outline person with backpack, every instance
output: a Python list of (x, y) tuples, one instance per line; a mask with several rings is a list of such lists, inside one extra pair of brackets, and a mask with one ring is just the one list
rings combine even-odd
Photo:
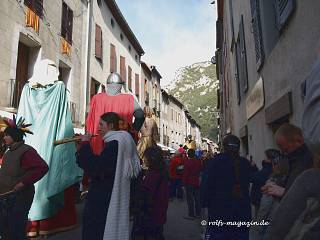
[(133, 240), (143, 239), (146, 240), (163, 240), (163, 226), (166, 222), (169, 199), (168, 174), (167, 175), (166, 165), (162, 155), (162, 149), (157, 146), (150, 147), (145, 150), (144, 156), (146, 160), (147, 169), (140, 185), (139, 193), (141, 201), (140, 210), (135, 216), (132, 235)]
[(184, 169), (182, 181), (186, 191), (187, 204), (188, 208), (188, 216), (184, 217), (184, 218), (189, 220), (193, 220), (195, 217), (200, 218), (201, 211), (200, 198), (199, 188), (200, 184), (200, 173), (202, 170), (202, 165), (200, 159), (195, 158), (195, 150), (189, 148), (188, 153), (188, 158), (185, 160), (184, 165)]
[(184, 168), (184, 159), (183, 155), (180, 151), (176, 151), (173, 158), (171, 159), (169, 167), (170, 175), (170, 198), (172, 201), (175, 197), (176, 198), (180, 200), (183, 200), (182, 179)]

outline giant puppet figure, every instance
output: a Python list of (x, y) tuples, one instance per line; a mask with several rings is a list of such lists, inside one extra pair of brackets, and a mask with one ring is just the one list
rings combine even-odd
[[(138, 132), (142, 126), (145, 118), (144, 113), (134, 95), (129, 93), (121, 93), (122, 88), (125, 83), (121, 78), (119, 74), (115, 73), (111, 73), (108, 77), (107, 82), (107, 86), (106, 93), (100, 93), (93, 96), (91, 100), (89, 113), (86, 122), (86, 131), (90, 134), (98, 135), (98, 130), (99, 120), (102, 115), (107, 112), (114, 112), (118, 114), (122, 119), (124, 121), (124, 125), (129, 125), (130, 128)], [(102, 137), (98, 136), (91, 139), (91, 145), (95, 154), (100, 154), (103, 148), (103, 142)], [(132, 121), (134, 116), (134, 122)]]
[(75, 154), (76, 150), (74, 142), (53, 147), (53, 141), (69, 137), (73, 137), (74, 131), (71, 118), (71, 114), (68, 109), (67, 92), (66, 86), (62, 81), (58, 81), (58, 70), (53, 61), (49, 60), (41, 60), (37, 65), (34, 71), (34, 75), (23, 88), (18, 111), (18, 116), (24, 117), (26, 121), (32, 123), (31, 130), (35, 133), (26, 137), (25, 142), (35, 148), (40, 155), (47, 163), (49, 167), (49, 171), (47, 175), (35, 184), (35, 193), (34, 200), (29, 213), (28, 236), (47, 235), (60, 231), (69, 229), (76, 226), (76, 214), (74, 194), (75, 189), (71, 186), (82, 180), (82, 171), (76, 164)]

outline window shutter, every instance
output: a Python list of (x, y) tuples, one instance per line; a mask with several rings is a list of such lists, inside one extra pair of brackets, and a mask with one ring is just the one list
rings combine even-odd
[(102, 60), (102, 31), (100, 26), (96, 24), (95, 39), (95, 57), (101, 60)]
[(67, 29), (67, 33), (68, 35), (66, 40), (72, 45), (72, 39), (73, 23), (73, 12), (68, 6), (68, 14)]
[[(240, 70), (240, 51), (239, 42), (238, 40), (235, 44), (236, 53), (235, 56), (235, 64), (236, 62), (235, 71), (235, 79), (237, 87), (237, 97), (238, 103), (239, 105), (241, 101), (241, 97), (240, 82), (240, 78), (239, 74)], [(227, 89), (226, 91), (228, 91)], [(228, 100), (227, 101), (228, 103)]]
[(251, 8), (252, 22), (252, 26), (255, 44), (256, 59), (257, 69), (259, 70), (263, 64), (264, 60), (264, 53), (262, 35), (261, 25), (260, 14), (260, 9), (259, 0), (251, 0)]
[(123, 81), (126, 82), (127, 82), (126, 79), (126, 74), (125, 61), (125, 57), (121, 56), (120, 57), (120, 75)]
[(132, 90), (132, 70), (130, 66), (128, 66), (128, 88), (131, 92)]
[(244, 23), (243, 19), (243, 15), (242, 15), (239, 29), (240, 45), (240, 60), (241, 66), (240, 71), (240, 80), (242, 91), (245, 92), (248, 90), (248, 81), (247, 64), (246, 47), (245, 40)]
[(216, 47), (217, 49), (221, 49), (223, 44), (223, 22), (221, 20), (217, 20), (216, 22), (217, 36)]
[(67, 33), (67, 24), (68, 12), (68, 8), (65, 2), (63, 2), (62, 7), (62, 11), (61, 28), (61, 36), (65, 39), (66, 39)]
[(135, 93), (138, 98), (139, 98), (140, 92), (140, 87), (139, 74), (135, 74)]
[(295, 8), (296, 4), (295, 0), (276, 0), (275, 2), (276, 6), (277, 16), (278, 26), (279, 30), (283, 30), (282, 29), (286, 23), (290, 16), (293, 12)]
[(34, 0), (34, 9), (36, 14), (40, 17), (44, 16), (43, 15), (43, 0)]
[(33, 5), (34, 0), (24, 0), (24, 4), (29, 8), (30, 8), (32, 11), (34, 6)]
[(116, 50), (114, 45), (112, 44), (110, 44), (110, 72), (112, 73), (117, 71), (116, 66), (117, 61), (116, 56)]

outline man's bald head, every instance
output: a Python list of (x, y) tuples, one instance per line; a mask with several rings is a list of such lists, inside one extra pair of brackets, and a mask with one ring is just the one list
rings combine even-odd
[(302, 131), (300, 128), (294, 125), (288, 123), (284, 123), (286, 124), (281, 125), (279, 129), (277, 130), (275, 135), (276, 143), (283, 153), (288, 154), (294, 151), (302, 145), (304, 144), (304, 141)]

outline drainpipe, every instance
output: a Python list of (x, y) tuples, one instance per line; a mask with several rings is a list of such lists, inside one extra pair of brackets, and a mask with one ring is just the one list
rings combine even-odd
[(91, 39), (92, 25), (93, 5), (93, 1), (91, 0), (87, 0), (87, 23), (86, 42), (86, 48), (85, 52), (86, 52), (84, 64), (85, 73), (84, 74), (84, 90), (83, 95), (85, 102), (84, 100), (83, 109), (83, 113), (84, 125), (85, 123), (85, 119), (87, 110), (89, 103), (89, 93), (88, 88), (89, 84), (90, 74), (91, 46)]

